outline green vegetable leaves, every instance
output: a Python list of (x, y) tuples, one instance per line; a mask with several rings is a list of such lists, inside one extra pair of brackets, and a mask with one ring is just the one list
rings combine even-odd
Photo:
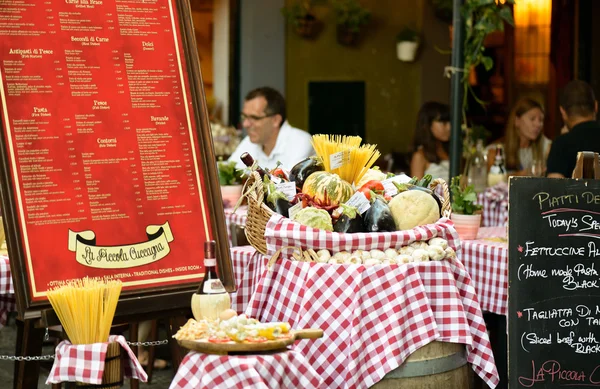
[(236, 169), (236, 163), (233, 161), (218, 161), (217, 164), (219, 180), (220, 185), (226, 186), (229, 185), (237, 185), (243, 183), (243, 170)]

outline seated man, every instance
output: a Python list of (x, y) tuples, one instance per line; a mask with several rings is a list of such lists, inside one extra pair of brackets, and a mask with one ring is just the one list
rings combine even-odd
[(228, 160), (236, 162), (238, 169), (247, 167), (241, 162), (240, 155), (247, 151), (257, 162), (260, 167), (270, 169), (274, 168), (279, 160), (283, 168), (290, 169), (298, 162), (314, 154), (314, 150), (311, 144), (311, 135), (304, 131), (291, 127), (286, 120), (286, 113), (285, 100), (279, 92), (269, 87), (263, 87), (252, 90), (246, 95), (240, 119), (248, 134), (240, 143)]
[(600, 152), (600, 124), (595, 120), (598, 106), (591, 86), (583, 81), (576, 80), (569, 83), (564, 89), (560, 99), (560, 110), (563, 121), (570, 131), (559, 136), (553, 143), (547, 160), (547, 177), (552, 178), (561, 178), (566, 177), (570, 178), (575, 167), (578, 152), (583, 151)]

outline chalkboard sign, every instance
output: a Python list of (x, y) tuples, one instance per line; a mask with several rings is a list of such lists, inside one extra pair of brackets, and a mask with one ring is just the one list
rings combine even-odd
[(509, 187), (509, 310), (508, 314), (509, 350), (509, 388), (600, 387), (600, 181), (589, 180), (529, 178), (511, 177)]

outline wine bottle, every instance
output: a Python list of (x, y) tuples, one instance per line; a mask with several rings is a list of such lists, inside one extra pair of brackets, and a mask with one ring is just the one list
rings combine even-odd
[(205, 274), (195, 294), (193, 294), (191, 304), (193, 314), (196, 320), (207, 319), (212, 320), (217, 319), (222, 311), (229, 309), (231, 304), (230, 297), (225, 289), (221, 280), (218, 276), (216, 269), (216, 245), (215, 241), (207, 241), (204, 245), (204, 260)]
[(482, 139), (478, 139), (476, 145), (476, 150), (469, 160), (468, 168), (467, 181), (467, 185), (473, 185), (474, 189), (477, 193), (483, 192), (486, 189), (488, 172), (487, 158), (485, 152)]
[[(241, 161), (249, 168), (253, 167), (255, 161), (253, 157), (247, 152), (244, 152), (240, 157)], [(265, 174), (267, 174), (265, 170), (261, 167), (257, 165), (256, 165), (255, 169), (259, 174), (262, 180), (264, 178)]]
[(493, 164), (488, 175), (488, 186), (494, 186), (501, 182), (507, 183), (507, 172), (505, 167), (503, 146), (499, 144), (496, 147), (496, 152), (494, 162), (494, 166)]

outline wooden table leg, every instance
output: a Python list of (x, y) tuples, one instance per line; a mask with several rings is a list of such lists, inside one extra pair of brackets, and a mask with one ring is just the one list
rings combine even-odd
[[(137, 322), (133, 322), (129, 324), (129, 332), (130, 342), (137, 342), (138, 340), (138, 333), (139, 323)], [(139, 389), (139, 380), (131, 378), (130, 381), (130, 388), (133, 389)], [(137, 357), (138, 355), (138, 346), (131, 346), (131, 348), (133, 352)]]
[(187, 351), (178, 344), (176, 339), (173, 338), (173, 335), (187, 322), (187, 318), (183, 316), (169, 318), (167, 329), (167, 336), (169, 340), (169, 345), (170, 347), (173, 366), (175, 372), (177, 371), (182, 360)]
[[(34, 320), (27, 320), (23, 321), (16, 319), (17, 330), (17, 334), (15, 355), (20, 356), (41, 356), (44, 334), (44, 328), (34, 328)], [(37, 388), (40, 369), (40, 365), (39, 361), (15, 361), (14, 370), (14, 377), (13, 386), (15, 389), (24, 388)]]

